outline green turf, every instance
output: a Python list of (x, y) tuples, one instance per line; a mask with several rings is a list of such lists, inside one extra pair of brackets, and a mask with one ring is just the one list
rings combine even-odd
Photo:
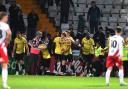
[[(106, 87), (105, 84), (105, 79), (103, 77), (95, 78), (91, 77), (93, 78), (79, 77), (66, 77), (50, 76), (9, 76), (9, 80), (8, 82), (11, 87), (11, 89), (128, 89), (128, 87), (124, 86), (126, 87), (121, 87), (119, 86), (119, 82), (118, 78), (111, 78), (111, 82), (109, 87)], [(127, 81), (128, 83), (128, 79), (124, 79)]]

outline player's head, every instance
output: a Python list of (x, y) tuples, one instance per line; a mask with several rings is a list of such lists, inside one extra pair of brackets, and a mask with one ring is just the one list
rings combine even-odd
[(122, 29), (119, 25), (116, 29), (116, 32), (115, 30), (116, 35), (121, 35), (122, 33)]
[(17, 32), (17, 36), (19, 39), (22, 38), (22, 34), (19, 32)]
[(70, 37), (70, 33), (71, 33), (68, 29), (66, 32), (68, 37), (69, 35)]
[(42, 37), (42, 32), (38, 31), (36, 32), (36, 36), (41, 37)]
[(62, 32), (61, 36), (62, 38), (67, 37), (67, 33), (66, 32)]
[(126, 37), (125, 40), (125, 45), (128, 45), (128, 37)]
[(100, 42), (96, 42), (96, 46), (99, 47), (101, 46), (101, 43)]
[(90, 37), (90, 33), (88, 31), (86, 34), (86, 39), (90, 40), (88, 39), (92, 38)]
[(7, 23), (8, 21), (8, 14), (7, 13), (2, 11), (1, 13), (0, 11), (0, 21)]

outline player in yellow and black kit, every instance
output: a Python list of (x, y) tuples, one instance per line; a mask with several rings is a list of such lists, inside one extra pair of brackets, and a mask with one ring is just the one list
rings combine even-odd
[(94, 41), (90, 36), (88, 32), (85, 37), (82, 39), (82, 44), (81, 42), (82, 46), (82, 51), (83, 61), (85, 62), (87, 69), (87, 75), (88, 73), (89, 75), (92, 70), (92, 62), (94, 51)]
[[(24, 36), (23, 37), (21, 33), (18, 33), (17, 36), (14, 41), (14, 45), (12, 54), (13, 58), (15, 54), (16, 66), (16, 75), (19, 75), (19, 73), (21, 70), (22, 68), (22, 74), (25, 74), (24, 59), (24, 55), (27, 49), (27, 54), (29, 52), (26, 38)], [(21, 65), (21, 66), (20, 67), (20, 65)]]
[(125, 40), (123, 51), (123, 56), (125, 57), (122, 58), (124, 69), (125, 72), (124, 73), (125, 78), (128, 74), (128, 66), (127, 68), (128, 64), (128, 37), (126, 37)]
[(45, 74), (48, 72), (51, 72), (49, 70), (51, 57), (48, 47), (49, 44), (50, 46), (49, 41), (49, 40), (47, 36), (46, 36), (42, 42), (41, 46), (40, 44), (39, 47), (40, 51), (41, 49), (41, 56), (42, 62), (41, 60), (42, 65), (41, 63), (42, 69), (42, 73)]
[(61, 46), (60, 42), (61, 38), (59, 34), (56, 38), (55, 36), (54, 42), (53, 40), (55, 50), (54, 51), (55, 55), (55, 59), (60, 61), (61, 59)]
[(71, 46), (71, 40), (67, 38), (67, 33), (65, 31), (63, 34), (62, 32), (61, 38), (61, 42), (60, 40), (61, 46), (62, 60), (61, 70), (64, 75), (66, 72), (66, 63), (68, 60), (69, 58), (70, 60), (70, 56), (71, 48), (70, 50)]
[(54, 48), (54, 52), (56, 61), (55, 68), (56, 71), (54, 72), (60, 73), (61, 72), (60, 67), (61, 67), (60, 64), (61, 66), (61, 61), (62, 57), (60, 56), (62, 56), (61, 49), (61, 43), (60, 45), (61, 38), (59, 33), (57, 36), (57, 37), (54, 38), (53, 45), (52, 47)]
[(69, 57), (68, 61), (71, 62), (73, 61), (72, 52), (72, 44), (75, 44), (75, 40), (73, 39), (74, 38), (69, 35), (71, 34), (70, 31), (66, 31), (67, 35), (67, 38), (70, 42), (70, 50)]

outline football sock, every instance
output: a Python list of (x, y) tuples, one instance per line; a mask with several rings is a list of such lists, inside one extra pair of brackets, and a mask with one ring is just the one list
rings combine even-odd
[(7, 83), (8, 71), (7, 69), (2, 69), (2, 80), (3, 86), (6, 86)]
[(107, 69), (106, 76), (106, 82), (108, 85), (110, 78), (110, 76), (112, 69)]
[(24, 64), (22, 64), (22, 68), (24, 71), (25, 67)]
[(57, 61), (55, 64), (55, 71), (57, 71)]
[(65, 73), (66, 73), (66, 65), (62, 65), (61, 69), (62, 67), (62, 72)]
[(73, 73), (75, 73), (75, 70), (74, 65), (71, 65), (71, 70), (72, 68)]
[(18, 72), (19, 71), (19, 67), (17, 63), (16, 65), (16, 71)]
[(124, 74), (123, 69), (119, 69), (119, 75), (120, 83), (123, 83), (124, 81)]

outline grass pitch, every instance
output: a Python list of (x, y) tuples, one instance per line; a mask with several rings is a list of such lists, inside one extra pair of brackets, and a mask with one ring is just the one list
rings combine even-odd
[[(111, 82), (109, 87), (106, 87), (105, 84), (105, 78), (101, 77), (96, 78), (94, 77), (89, 78), (85, 77), (71, 77), (55, 76), (9, 76), (8, 84), (11, 86), (11, 89), (128, 89), (128, 86), (119, 87), (121, 86), (119, 86), (119, 82), (118, 78), (111, 78)], [(126, 77), (125, 81), (128, 82), (128, 80)], [(1, 82), (0, 84), (1, 86)]]

